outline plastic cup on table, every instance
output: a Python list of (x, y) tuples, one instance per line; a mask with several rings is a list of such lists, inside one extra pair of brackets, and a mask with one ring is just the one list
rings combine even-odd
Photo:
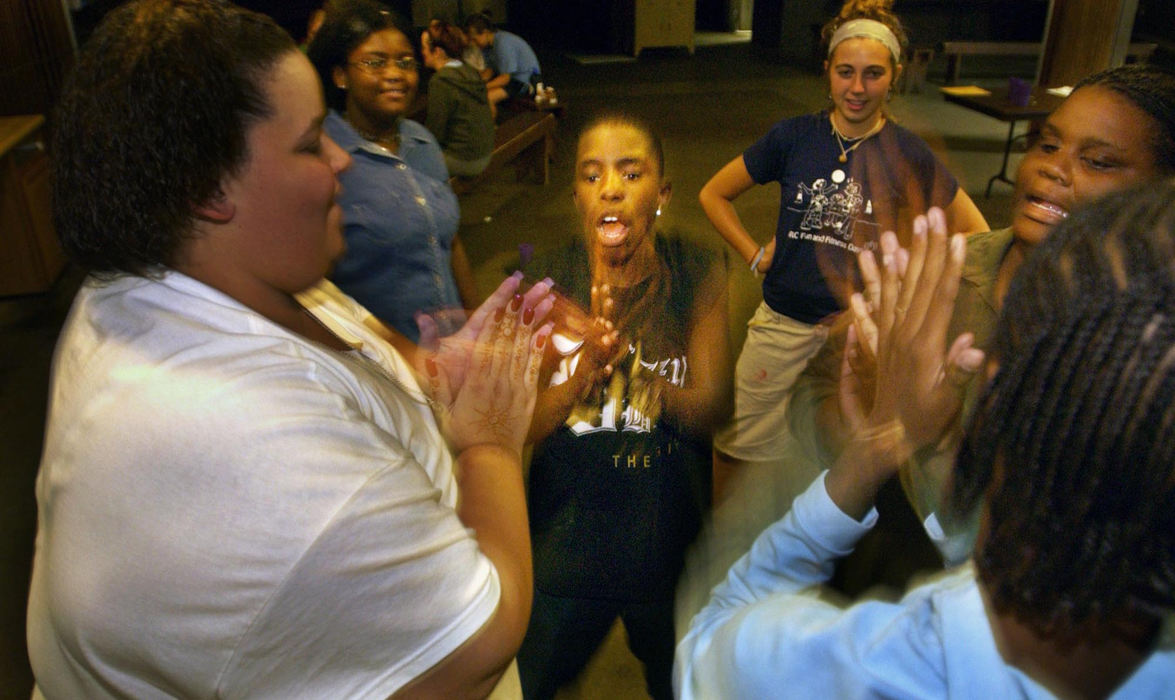
[(1015, 77), (1009, 78), (1008, 95), (1008, 99), (1011, 104), (1022, 107), (1027, 106), (1030, 102), (1032, 90), (1032, 84), (1025, 80)]

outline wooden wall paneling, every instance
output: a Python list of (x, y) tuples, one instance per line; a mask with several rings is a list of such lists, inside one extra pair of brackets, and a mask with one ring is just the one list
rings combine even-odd
[(1049, 87), (1073, 84), (1084, 77), (1113, 66), (1116, 53), (1120, 62), (1124, 56), (1138, 0), (1053, 0), (1040, 66), (1038, 84)]
[(73, 59), (74, 50), (72, 36), (61, 0), (7, 0), (0, 4), (0, 115), (43, 114), (50, 110)]

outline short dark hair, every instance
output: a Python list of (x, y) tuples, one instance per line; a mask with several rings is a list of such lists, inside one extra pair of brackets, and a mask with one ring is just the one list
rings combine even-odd
[(338, 0), (327, 7), (327, 13), (322, 25), (307, 48), (307, 55), (316, 68), (323, 85), (326, 102), (333, 109), (340, 111), (345, 109), (346, 93), (335, 85), (333, 75), (334, 68), (345, 66), (351, 53), (374, 33), (387, 29), (393, 29), (403, 34), (413, 44), (413, 34), (400, 16), (385, 5), (375, 0)]
[(479, 34), (489, 31), (493, 32), (495, 28), (491, 19), (487, 14), (479, 12), (466, 17), (463, 23), (463, 27), (466, 32), (473, 32)]
[(663, 143), (657, 131), (650, 122), (632, 113), (620, 111), (608, 111), (595, 115), (580, 132), (580, 138), (589, 132), (598, 127), (610, 124), (624, 125), (634, 128), (647, 139), (660, 175), (665, 175), (665, 161)]
[(266, 16), (214, 0), (135, 0), (110, 12), (80, 52), (75, 67), (66, 82), (53, 119), (53, 209), (57, 230), (67, 253), (82, 266), (97, 274), (150, 274), (175, 263), (184, 239), (192, 233), (193, 208), (218, 197), (223, 180), (237, 172), (247, 159), (247, 130), (272, 112), (266, 96), (265, 76), (282, 56), (297, 49), (291, 37)]
[(1109, 69), (1084, 78), (1075, 85), (1074, 91), (1087, 86), (1100, 86), (1119, 94), (1151, 117), (1156, 128), (1151, 138), (1155, 162), (1160, 171), (1165, 174), (1175, 174), (1175, 72), (1145, 63), (1136, 63)]
[(466, 43), (465, 35), (457, 28), (445, 21), (437, 19), (430, 22), (427, 29), (430, 40), (434, 47), (440, 48), (451, 59), (461, 59)]
[(1073, 641), (1106, 632), (1118, 615), (1155, 620), (1175, 609), (1175, 196), (1175, 182), (1145, 184), (1113, 194), (1071, 215), (1050, 234), (1018, 272), (1005, 299), (996, 333), (995, 355), (1000, 364), (973, 416), (957, 458), (952, 496), (953, 512), (967, 512), (986, 497), (987, 526), (974, 560), (996, 610), (1008, 612), (1046, 638)]

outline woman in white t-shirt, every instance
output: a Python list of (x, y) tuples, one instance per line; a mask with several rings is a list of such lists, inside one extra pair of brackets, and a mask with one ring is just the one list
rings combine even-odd
[[(385, 341), (388, 331), (359, 305), (322, 279), (342, 247), (338, 176), (350, 159), (323, 131), (325, 109), (315, 69), (270, 19), (227, 4), (200, 0), (138, 0), (112, 11), (79, 56), (55, 119), (55, 216), (67, 252), (92, 273), (76, 299), (56, 350), (45, 449), (37, 486), (39, 525), (28, 615), (29, 652), (39, 694), (48, 697), (354, 697), (487, 695), (507, 676), (530, 614), (532, 579), (520, 453), (534, 403), (539, 355), (548, 335), (549, 285), (541, 283), (521, 297), (516, 276), (506, 280), (459, 333), (405, 359)], [(435, 342), (435, 325), (425, 321), (425, 337)]]

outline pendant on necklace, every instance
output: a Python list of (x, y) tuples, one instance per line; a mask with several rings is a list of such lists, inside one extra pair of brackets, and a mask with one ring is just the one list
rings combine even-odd
[(838, 156), (838, 161), (843, 164), (847, 162), (847, 156), (844, 152), (842, 154)]

